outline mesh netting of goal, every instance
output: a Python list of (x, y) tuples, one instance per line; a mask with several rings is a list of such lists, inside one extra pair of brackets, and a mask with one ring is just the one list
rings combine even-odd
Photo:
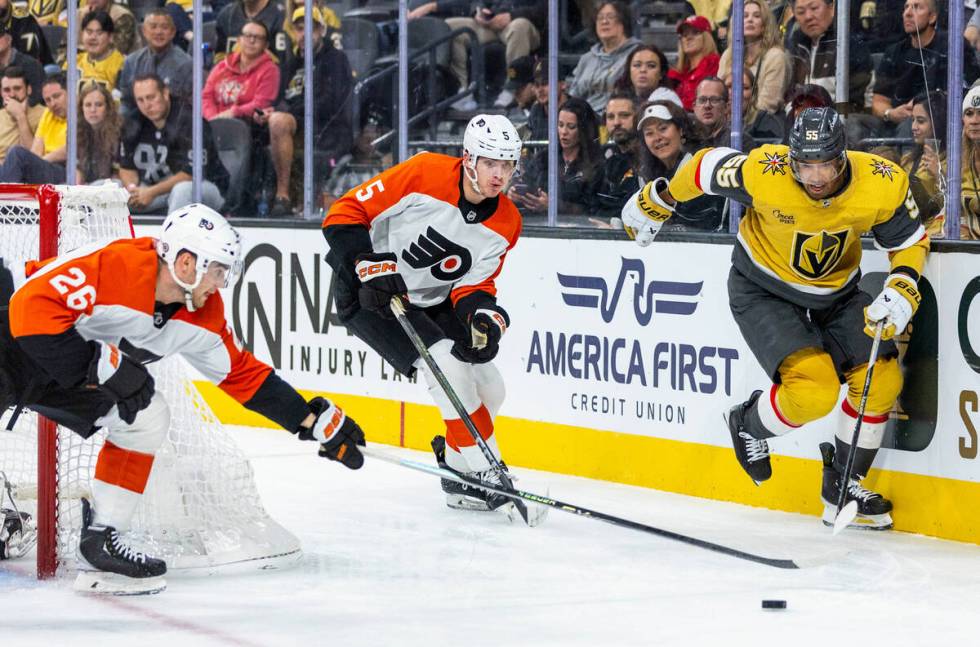
[[(185, 361), (176, 355), (150, 366), (158, 389), (164, 394), (173, 415), (166, 441), (157, 453), (150, 479), (127, 538), (137, 549), (166, 560), (169, 570), (197, 573), (287, 566), (300, 558), (300, 541), (270, 517), (262, 505), (248, 460), (193, 385)], [(72, 570), (81, 522), (81, 498), (89, 495), (96, 459), (105, 438), (104, 430), (86, 440), (61, 427), (46, 433), (44, 420), (25, 409), (12, 431), (6, 431), (10, 411), (0, 416), (0, 469), (7, 474), (21, 508), (37, 516), (39, 529), (38, 575), (51, 575), (53, 568)], [(116, 187), (0, 185), (0, 257), (12, 269), (26, 261), (67, 252), (87, 243), (132, 237), (126, 191)], [(38, 440), (50, 432), (57, 448), (39, 461)], [(53, 524), (44, 513), (46, 506), (54, 510)], [(55, 485), (50, 494), (44, 480)]]

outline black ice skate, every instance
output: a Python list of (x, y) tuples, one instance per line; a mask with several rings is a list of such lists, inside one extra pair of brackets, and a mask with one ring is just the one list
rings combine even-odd
[[(844, 501), (845, 505), (851, 501), (856, 501), (858, 506), (857, 517), (846, 527), (876, 530), (887, 530), (892, 528), (893, 522), (891, 517), (892, 503), (882, 495), (861, 486), (859, 478), (851, 478)], [(822, 499), (825, 507), (822, 519), (825, 526), (833, 526), (836, 518), (840, 491), (841, 475), (833, 465), (835, 446), (830, 443), (821, 443), (820, 448), (824, 463), (823, 474)]]
[[(446, 495), (447, 506), (451, 508), (475, 511), (493, 511), (510, 502), (508, 497), (481, 489), (467, 484), (441, 478), (441, 486)], [(445, 437), (436, 435), (431, 443), (437, 462), (442, 469), (448, 470), (474, 480), (478, 480), (497, 487), (502, 485), (498, 473), (492, 469), (482, 472), (460, 472), (448, 466), (445, 461)]]
[(767, 441), (754, 438), (745, 428), (745, 421), (746, 413), (762, 394), (762, 390), (755, 390), (748, 400), (731, 408), (725, 418), (732, 440), (737, 460), (743, 469), (757, 485), (771, 477), (772, 472)]
[(125, 543), (120, 533), (112, 527), (92, 525), (93, 515), (90, 503), (82, 498), (82, 528), (78, 550), (79, 572), (74, 585), (75, 589), (82, 592), (128, 595), (157, 593), (167, 588), (163, 576), (167, 570), (165, 562), (136, 551)]

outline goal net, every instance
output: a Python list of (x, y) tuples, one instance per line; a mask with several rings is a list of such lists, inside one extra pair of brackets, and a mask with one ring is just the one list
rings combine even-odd
[[(170, 571), (207, 572), (288, 566), (300, 558), (299, 540), (270, 517), (261, 504), (250, 463), (192, 384), (185, 361), (175, 356), (149, 366), (171, 409), (172, 423), (165, 442), (157, 453), (150, 478), (127, 539), (135, 548), (165, 560)], [(19, 507), (35, 516), (38, 526), (37, 562), (39, 578), (73, 568), (81, 521), (81, 498), (90, 496), (90, 485), (105, 430), (86, 440), (24, 409), (11, 432), (6, 430), (12, 411), (0, 412), (0, 468), (11, 482)], [(62, 254), (87, 243), (133, 236), (127, 206), (128, 192), (116, 187), (0, 185), (0, 256), (7, 265)]]

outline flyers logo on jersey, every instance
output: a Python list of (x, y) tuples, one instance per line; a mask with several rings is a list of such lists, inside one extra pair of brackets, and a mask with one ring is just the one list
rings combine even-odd
[(430, 226), (425, 233), (420, 235), (416, 243), (411, 243), (407, 249), (402, 251), (401, 257), (408, 265), (417, 270), (429, 267), (433, 277), (441, 281), (451, 282), (461, 278), (472, 268), (472, 258), (468, 249), (448, 239)]
[(832, 272), (839, 262), (843, 255), (850, 230), (846, 229), (836, 232), (822, 231), (818, 233), (795, 232), (791, 263), (793, 270), (802, 277), (812, 280), (821, 278)]

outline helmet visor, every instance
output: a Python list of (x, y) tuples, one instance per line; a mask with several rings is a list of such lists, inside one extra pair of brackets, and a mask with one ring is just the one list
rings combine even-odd
[(791, 164), (796, 179), (804, 185), (821, 186), (831, 183), (839, 177), (845, 168), (845, 160), (842, 156), (823, 162), (805, 162), (793, 160)]
[(216, 285), (220, 288), (227, 288), (235, 284), (240, 274), (241, 264), (236, 261), (230, 266), (217, 262), (210, 262), (207, 267), (204, 274), (204, 280), (212, 285)]

